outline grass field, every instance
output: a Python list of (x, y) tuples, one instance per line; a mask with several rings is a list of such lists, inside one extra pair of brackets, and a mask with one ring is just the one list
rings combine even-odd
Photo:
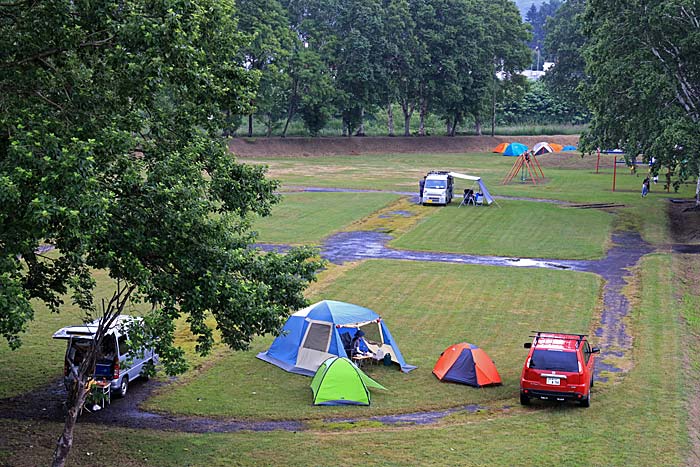
[(455, 204), (442, 208), (437, 208), (435, 213), (425, 218), (413, 229), (390, 243), (395, 248), (487, 255), (548, 258), (587, 259), (603, 257), (613, 222), (613, 215), (597, 210), (580, 210), (551, 204), (522, 201), (505, 200), (499, 202), (500, 208), (493, 205), (489, 208), (459, 207)]
[[(252, 351), (233, 353), (219, 346), (210, 360), (194, 359), (193, 369), (183, 379), (146, 402), (145, 408), (166, 412), (260, 420), (305, 419), (311, 429), (297, 432), (194, 434), (120, 428), (79, 422), (70, 465), (176, 466), (281, 465), (351, 465), (360, 462), (381, 466), (424, 465), (541, 465), (604, 466), (697, 465), (697, 458), (691, 458), (688, 408), (697, 407), (700, 366), (699, 272), (697, 257), (656, 253), (646, 256), (633, 272), (625, 293), (633, 309), (624, 324), (634, 339), (632, 352), (625, 357), (629, 373), (595, 385), (591, 408), (537, 404), (523, 409), (517, 402), (518, 375), (525, 355), (522, 346), (532, 329), (590, 330), (600, 325), (601, 279), (595, 275), (572, 272), (378, 260), (329, 267), (309, 291), (310, 300), (329, 298), (354, 302), (376, 310), (387, 323), (407, 362), (420, 367), (407, 375), (383, 366), (370, 367), (367, 372), (390, 390), (372, 392), (372, 407), (311, 407), (310, 379), (282, 371), (253, 357), (271, 343), (271, 336), (255, 339)], [(578, 203), (614, 202), (625, 205), (609, 213), (524, 201), (502, 200), (502, 208), (437, 208), (412, 205), (392, 194), (360, 193), (289, 193), (271, 218), (256, 223), (262, 242), (318, 244), (324, 237), (340, 230), (381, 229), (395, 234), (394, 247), (525, 257), (594, 258), (603, 255), (612, 229), (640, 230), (646, 240), (661, 245), (670, 242), (664, 197), (691, 196), (688, 186), (678, 195), (654, 190), (648, 198), (638, 196), (642, 178), (618, 173), (617, 193), (610, 192), (612, 173), (594, 174), (590, 169), (546, 168), (547, 185), (498, 185), (514, 160), (489, 154), (360, 156), (264, 160), (287, 187), (298, 185), (412, 191), (426, 170), (442, 168), (481, 175), (495, 195), (566, 200)], [(61, 315), (51, 315), (38, 305), (36, 318), (16, 353), (0, 342), (0, 397), (12, 396), (46, 384), (61, 375), (64, 345), (49, 338), (58, 327), (80, 321), (79, 313), (67, 306)], [(430, 372), (440, 352), (452, 343), (470, 341), (485, 349), (496, 363), (505, 383), (501, 387), (478, 389), (438, 382)], [(0, 465), (31, 466), (47, 464), (61, 426), (39, 420), (0, 420)], [(476, 403), (484, 408), (476, 413), (461, 412), (429, 425), (384, 425), (378, 422), (340, 423), (326, 420), (333, 417), (356, 418), (463, 406)], [(191, 355), (194, 343), (181, 322), (177, 339)], [(385, 219), (377, 214), (397, 208), (415, 213), (409, 218)], [(98, 283), (106, 295), (110, 285), (108, 278), (97, 272)]]
[[(395, 367), (369, 366), (367, 373), (388, 388), (388, 392), (374, 392), (371, 409), (360, 409), (361, 413), (379, 414), (426, 410), (499, 401), (514, 403), (524, 354), (522, 347), (533, 329), (553, 329), (565, 323), (570, 332), (589, 332), (591, 328), (600, 282), (596, 276), (582, 273), (391, 261), (367, 261), (322, 287), (323, 292), (312, 299), (330, 298), (368, 306), (380, 314), (397, 342), (406, 361), (420, 368), (404, 375)], [(231, 417), (284, 419), (319, 418), (332, 415), (349, 416), (358, 413), (358, 408), (310, 407), (310, 378), (287, 373), (254, 357), (257, 352), (266, 349), (271, 340), (262, 338), (251, 352), (233, 353), (220, 361), (217, 365), (187, 384), (169, 388), (147, 402), (148, 408), (180, 413)], [(504, 382), (503, 386), (481, 390), (474, 390), (458, 385), (439, 383), (431, 372), (440, 353), (451, 344), (465, 341), (474, 343), (485, 349), (497, 364)]]
[(323, 238), (359, 219), (363, 218), (386, 205), (398, 199), (397, 195), (381, 193), (303, 193), (285, 193), (281, 203), (274, 208), (271, 216), (257, 220), (253, 228), (259, 231), (260, 235), (257, 240), (261, 242), (297, 244), (316, 244)]
[[(682, 407), (685, 395), (683, 370), (678, 348), (687, 337), (688, 330), (680, 319), (674, 297), (680, 284), (669, 271), (673, 266), (669, 255), (654, 255), (644, 261), (637, 287), (631, 293), (640, 299), (629, 322), (636, 336), (633, 368), (619, 384), (604, 388), (596, 386), (592, 408), (584, 410), (574, 406), (547, 406), (539, 404), (527, 409), (516, 408), (452, 416), (438, 425), (394, 427), (363, 425), (339, 431), (324, 425), (313, 431), (221, 434), (191, 434), (147, 431), (79, 424), (76, 433), (76, 445), (70, 459), (75, 466), (108, 465), (118, 459), (122, 466), (171, 466), (288, 465), (292, 466), (357, 464), (358, 460), (380, 466), (425, 465), (521, 465), (614, 466), (687, 465), (688, 440), (685, 431), (686, 420)], [(57, 424), (0, 420), (0, 432), (5, 433), (5, 442), (0, 447), (0, 459), (9, 465), (30, 466), (42, 464), (49, 457), (56, 434), (61, 429)], [(695, 353), (690, 362), (697, 365), (699, 358)], [(700, 331), (696, 325), (690, 331)]]

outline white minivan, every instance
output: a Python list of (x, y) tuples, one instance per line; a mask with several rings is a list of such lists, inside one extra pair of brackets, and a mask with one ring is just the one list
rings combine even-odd
[[(145, 349), (137, 355), (129, 355), (127, 328), (135, 322), (140, 322), (141, 318), (124, 315), (119, 315), (103, 338), (102, 347), (97, 358), (94, 378), (98, 380), (109, 381), (111, 392), (121, 397), (125, 396), (130, 382), (139, 377), (147, 379), (149, 374), (144, 371), (146, 365), (153, 365), (157, 363), (157, 356), (152, 349)], [(55, 332), (52, 338), (68, 340), (64, 368), (64, 381), (66, 388), (70, 388), (74, 379), (72, 368), (77, 368), (82, 361), (86, 352), (90, 347), (99, 323), (99, 319), (87, 324), (65, 327)]]

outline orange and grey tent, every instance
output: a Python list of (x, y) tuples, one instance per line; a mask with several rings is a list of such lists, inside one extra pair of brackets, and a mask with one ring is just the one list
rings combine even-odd
[(460, 343), (451, 346), (442, 353), (433, 370), (433, 374), (442, 381), (454, 382), (478, 387), (501, 384), (501, 378), (493, 362), (487, 354), (481, 349), (475, 345), (467, 343)]
[(501, 153), (505, 152), (506, 149), (509, 144), (510, 143), (505, 142), (503, 143), (501, 143), (495, 147), (492, 151), (494, 153)]
[(564, 148), (565, 147), (561, 145), (556, 143), (549, 143), (550, 146), (553, 150), (553, 152), (562, 152)]

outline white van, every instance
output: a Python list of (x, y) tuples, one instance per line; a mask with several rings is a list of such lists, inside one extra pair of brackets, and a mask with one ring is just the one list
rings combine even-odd
[[(133, 356), (129, 355), (128, 340), (126, 333), (126, 327), (137, 321), (141, 322), (141, 318), (124, 315), (119, 315), (103, 338), (102, 348), (98, 353), (94, 377), (96, 380), (109, 381), (111, 392), (121, 397), (125, 396), (130, 382), (139, 377), (148, 379), (148, 374), (143, 371), (146, 364), (157, 364), (157, 356), (152, 349), (144, 349), (143, 355)], [(69, 389), (74, 379), (72, 368), (76, 369), (82, 361), (86, 352), (92, 344), (92, 340), (99, 324), (99, 319), (84, 325), (64, 327), (53, 334), (53, 338), (68, 340), (64, 368), (64, 385)]]
[(445, 171), (431, 171), (426, 175), (424, 184), (423, 195), (421, 201), (422, 205), (431, 204), (437, 204), (446, 205), (450, 203), (453, 197), (454, 180), (451, 174)]

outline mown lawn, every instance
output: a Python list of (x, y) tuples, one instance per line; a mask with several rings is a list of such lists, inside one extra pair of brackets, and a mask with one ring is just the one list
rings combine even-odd
[(399, 196), (385, 193), (318, 193), (299, 192), (285, 194), (280, 204), (274, 207), (271, 216), (257, 219), (252, 227), (260, 233), (257, 241), (271, 243), (300, 244), (315, 244), (325, 237), (368, 215), (399, 198)]
[[(386, 261), (374, 261), (329, 268), (311, 291), (312, 299), (333, 298), (365, 305), (381, 313), (408, 362), (420, 367), (407, 375), (391, 368), (372, 367), (367, 372), (388, 388), (387, 392), (373, 391), (372, 407), (332, 408), (311, 407), (310, 379), (286, 373), (253, 357), (271, 343), (271, 337), (256, 340), (252, 352), (236, 353), (217, 348), (213, 367), (196, 372), (203, 359), (194, 359), (195, 371), (147, 403), (147, 408), (180, 413), (255, 419), (307, 419), (314, 429), (309, 431), (202, 435), (126, 429), (79, 423), (70, 465), (176, 466), (187, 465), (348, 465), (360, 462), (376, 465), (690, 465), (686, 403), (693, 403), (700, 360), (697, 343), (699, 332), (697, 280), (686, 277), (696, 266), (679, 269), (669, 255), (655, 254), (643, 259), (638, 278), (627, 290), (634, 308), (626, 323), (634, 340), (629, 373), (614, 383), (596, 383), (591, 408), (535, 404), (526, 410), (517, 404), (517, 381), (524, 354), (522, 344), (533, 329), (584, 331), (596, 326), (600, 279), (593, 275), (571, 272)], [(642, 178), (618, 172), (617, 193), (611, 193), (612, 172), (545, 168), (548, 184), (537, 186), (526, 184), (498, 185), (514, 159), (488, 154), (460, 155), (393, 155), (265, 160), (285, 185), (331, 186), (413, 192), (426, 170), (448, 169), (482, 176), (494, 195), (624, 204), (613, 219), (608, 214), (512, 200), (499, 201), (504, 208), (430, 208), (413, 229), (409, 224), (398, 226), (394, 247), (406, 243), (449, 252), (434, 237), (448, 231), (450, 249), (478, 248), (486, 255), (586, 258), (599, 256), (613, 227), (640, 230), (648, 241), (668, 243), (665, 197), (691, 197), (690, 187), (670, 196), (655, 187), (645, 200), (638, 196)], [(260, 241), (287, 243), (315, 243), (336, 230), (359, 228), (357, 221), (392, 203), (396, 195), (293, 193), (276, 210), (276, 217), (291, 213), (285, 220), (262, 219)], [(51, 341), (50, 334), (62, 325), (78, 323), (82, 315), (68, 305), (60, 315), (52, 315), (40, 306), (20, 351), (12, 352), (0, 341), (0, 398), (18, 394), (56, 379), (62, 372), (64, 343)], [(449, 344), (465, 340), (483, 347), (495, 361), (505, 383), (502, 387), (478, 389), (438, 382), (430, 372), (436, 359)], [(61, 427), (51, 423), (0, 419), (0, 465), (27, 466), (46, 465)], [(476, 403), (488, 408), (480, 413), (452, 415), (435, 426), (378, 426), (377, 422), (349, 424), (326, 423), (327, 417), (358, 417), (436, 409)], [(194, 343), (181, 322), (177, 339), (191, 353)], [(102, 296), (108, 296), (109, 281), (96, 272)], [(510, 233), (526, 230), (529, 243)], [(314, 225), (314, 232), (304, 231), (302, 225)], [(371, 228), (383, 227), (377, 219)]]
[[(353, 465), (359, 462), (382, 466), (425, 465), (523, 465), (614, 466), (687, 465), (688, 440), (685, 431), (683, 371), (680, 349), (686, 340), (688, 330), (679, 317), (671, 258), (665, 255), (655, 255), (644, 260), (639, 283), (633, 292), (639, 299), (629, 322), (635, 336), (632, 369), (619, 384), (607, 386), (598, 384), (594, 389), (591, 408), (582, 409), (574, 405), (552, 405), (536, 404), (526, 409), (518, 407), (513, 398), (513, 407), (489, 412), (455, 415), (437, 425), (417, 426), (373, 426), (369, 424), (346, 425), (344, 430), (318, 429), (313, 431), (221, 434), (193, 434), (158, 432), (79, 424), (76, 433), (76, 444), (69, 461), (76, 466), (108, 465), (115, 462), (117, 451), (120, 466), (174, 466), (285, 465), (296, 466), (319, 465)], [(0, 444), (0, 458), (9, 465), (28, 466), (43, 464), (49, 456), (60, 428), (57, 424), (0, 420), (0, 431), (6, 433), (4, 443)], [(700, 357), (693, 353), (690, 365), (697, 365)], [(469, 388), (462, 388), (469, 392), (480, 392)], [(692, 332), (700, 331), (695, 323)]]
[[(663, 191), (662, 184), (652, 185), (652, 190), (647, 198), (642, 199), (640, 195), (642, 181), (644, 177), (644, 168), (640, 168), (638, 175), (631, 175), (628, 169), (623, 166), (618, 167), (615, 192), (612, 191), (613, 173), (611, 157), (605, 155), (598, 174), (593, 168), (579, 169), (543, 167), (547, 182), (543, 184), (521, 183), (518, 176), (508, 185), (500, 184), (513, 165), (514, 158), (486, 153), (469, 153), (465, 154), (392, 154), (322, 157), (246, 159), (246, 162), (268, 164), (273, 177), (280, 179), (285, 186), (310, 186), (384, 190), (417, 193), (419, 180), (430, 170), (448, 170), (481, 176), (493, 195), (560, 200), (575, 203), (614, 203), (621, 206), (615, 210), (620, 213), (620, 220), (615, 220), (615, 227), (638, 229), (648, 242), (661, 243), (665, 241), (666, 229), (665, 200), (669, 198), (694, 197), (693, 186), (683, 185), (678, 193)], [(458, 179), (455, 190), (458, 195), (472, 184)], [(569, 157), (576, 159), (581, 157), (573, 152)], [(596, 163), (591, 159), (591, 168)]]
[(597, 210), (584, 210), (550, 204), (524, 201), (502, 200), (499, 207), (494, 204), (488, 207), (482, 207), (450, 205), (440, 208), (429, 206), (423, 208), (436, 211), (431, 215), (427, 216), (411, 230), (389, 244), (395, 248), (486, 255), (571, 259), (587, 259), (598, 258), (604, 255), (614, 218), (611, 214)]
[[(613, 176), (612, 159), (605, 155), (599, 172), (595, 173), (593, 156), (586, 156), (592, 168), (582, 169), (543, 167), (546, 183), (535, 185), (529, 182), (521, 182), (518, 175), (509, 185), (501, 185), (502, 181), (512, 168), (515, 158), (488, 153), (466, 153), (462, 154), (395, 154), (292, 158), (287, 157), (255, 158), (245, 158), (245, 162), (269, 165), (271, 176), (281, 180), (285, 186), (341, 187), (346, 188), (417, 192), (419, 179), (431, 170), (448, 170), (482, 177), (493, 195), (555, 199), (576, 202), (618, 203), (628, 205), (645, 204), (650, 200), (665, 197), (687, 197), (693, 195), (694, 186), (684, 185), (678, 194), (662, 191), (662, 184), (653, 185), (649, 198), (642, 200), (640, 195), (645, 169), (641, 167), (636, 175), (631, 175), (628, 169), (621, 165), (617, 170), (616, 191), (612, 191)], [(470, 188), (471, 182), (456, 180), (456, 193), (461, 193), (464, 188)], [(569, 158), (580, 159), (577, 153), (570, 153)]]
[[(181, 413), (228, 417), (286, 419), (368, 415), (426, 410), (472, 404), (513, 403), (517, 394), (519, 374), (525, 354), (522, 347), (533, 329), (562, 329), (574, 332), (587, 332), (591, 330), (600, 283), (595, 275), (562, 271), (533, 270), (397, 261), (366, 261), (321, 287), (314, 300), (326, 298), (360, 304), (378, 312), (387, 324), (407, 362), (420, 368), (404, 375), (396, 367), (370, 366), (367, 373), (388, 388), (389, 392), (373, 391), (371, 407), (356, 408), (311, 407), (310, 378), (289, 373), (255, 358), (256, 353), (267, 348), (271, 339), (259, 339), (251, 352), (233, 353), (222, 359), (212, 368), (185, 384), (169, 387), (146, 403), (149, 409)], [(464, 341), (474, 343), (485, 349), (496, 363), (504, 382), (503, 386), (479, 390), (463, 386), (438, 382), (431, 372), (440, 353), (451, 344)]]

